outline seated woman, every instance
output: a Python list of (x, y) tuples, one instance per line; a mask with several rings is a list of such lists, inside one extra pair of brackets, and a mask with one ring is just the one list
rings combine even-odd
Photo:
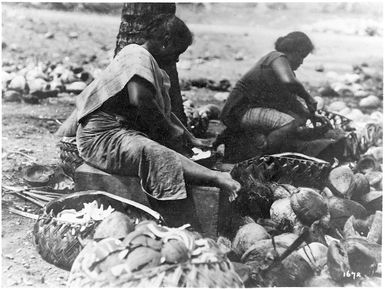
[[(275, 51), (270, 52), (264, 56), (237, 82), (228, 99), (221, 113), (221, 119), (227, 127), (229, 135), (236, 133), (248, 133), (249, 143), (264, 153), (275, 153), (292, 150), (291, 143), (299, 126), (303, 125), (307, 119), (325, 121), (323, 118), (314, 114), (317, 103), (296, 77), (294, 71), (299, 68), (303, 61), (314, 48), (313, 44), (307, 35), (301, 32), (293, 32), (277, 39), (275, 43)], [(307, 108), (298, 101), (297, 95), (305, 101)], [(254, 132), (254, 140), (252, 136)]]
[(123, 48), (99, 77), (79, 95), (77, 106), (78, 112), (77, 117), (79, 124), (76, 137), (79, 153), (86, 163), (113, 174), (138, 176), (144, 191), (150, 196), (150, 202), (165, 218), (169, 225), (176, 226), (186, 223), (199, 227), (195, 221), (191, 200), (186, 191), (186, 183), (219, 187), (234, 197), (240, 188), (240, 184), (232, 178), (229, 173), (210, 170), (194, 162), (174, 150), (186, 142), (193, 146), (204, 147), (208, 145), (204, 140), (195, 138), (171, 112), (168, 90), (170, 86), (169, 76), (158, 66), (172, 62), (177, 62), (179, 55), (184, 52), (192, 42), (192, 34), (182, 20), (176, 17), (172, 17), (164, 22), (154, 23), (145, 35), (146, 41), (143, 45), (130, 44)]

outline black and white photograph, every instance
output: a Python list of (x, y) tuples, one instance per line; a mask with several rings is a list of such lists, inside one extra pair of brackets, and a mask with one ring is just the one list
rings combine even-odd
[(2, 32), (1, 173), (1, 288), (8, 288), (191, 287), (198, 288), (337, 287), (382, 287), (383, 127), (383, 105), (384, 5), (382, 1), (226, 1), (105, 1), (67, 2), (1, 1)]

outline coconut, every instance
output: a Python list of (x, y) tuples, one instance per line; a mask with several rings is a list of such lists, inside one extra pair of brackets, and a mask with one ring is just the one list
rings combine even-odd
[(334, 112), (338, 112), (346, 108), (347, 106), (345, 102), (341, 101), (336, 101), (332, 103), (328, 106), (328, 110)]
[(8, 89), (13, 90), (20, 91), (18, 92), (23, 92), (25, 90), (26, 86), (26, 81), (24, 77), (25, 76), (17, 75), (11, 81), (8, 86)]
[(21, 93), (15, 90), (6, 90), (2, 95), (3, 100), (6, 102), (20, 102), (22, 98)]
[(165, 262), (173, 264), (177, 263), (181, 263), (187, 261), (189, 258), (189, 251), (188, 249), (183, 242), (178, 240), (173, 239), (168, 241), (163, 245), (163, 246), (161, 250), (162, 257), (164, 257), (165, 261)]
[(160, 265), (162, 256), (160, 252), (151, 248), (145, 247), (139, 247), (130, 252), (125, 261), (125, 263), (130, 270), (132, 272), (140, 270), (147, 268), (152, 268)]
[(305, 246), (296, 251), (301, 255), (301, 256), (309, 265), (315, 272), (322, 268), (326, 265), (327, 261), (327, 255), (328, 247), (318, 242), (313, 242), (306, 246)]
[(356, 220), (354, 216), (351, 216), (346, 222), (344, 226), (343, 233), (344, 238), (355, 237), (359, 238), (363, 238), (356, 230), (354, 226)]
[(365, 155), (359, 160), (356, 166), (356, 170), (364, 174), (365, 174), (376, 169), (377, 167), (376, 161), (375, 161), (374, 157), (373, 157), (369, 155)]
[(339, 242), (333, 241), (329, 244), (329, 246), (327, 254), (327, 264), (330, 275), (333, 280), (339, 282), (344, 279), (344, 276), (347, 271), (350, 270), (348, 255), (346, 251), (342, 245)]
[(286, 258), (282, 262), (281, 267), (276, 269), (269, 272), (266, 277), (269, 287), (272, 286), (283, 287), (281, 286), (290, 287), (298, 287), (303, 286), (305, 281), (315, 275), (311, 267), (302, 257), (298, 252), (294, 251)]
[(96, 228), (94, 236), (94, 239), (102, 239), (106, 238), (111, 237), (118, 239), (126, 237), (129, 233), (133, 231), (135, 227), (135, 225), (130, 218), (126, 215), (120, 212), (115, 211), (105, 218)]
[(271, 184), (271, 186), (270, 187), (273, 192), (274, 200), (282, 199), (284, 198), (288, 198), (291, 196), (291, 192), (282, 185), (280, 184)]
[(258, 240), (268, 239), (271, 237), (270, 236), (266, 230), (262, 226), (255, 223), (250, 223), (241, 227), (238, 231), (232, 243), (232, 248), (235, 253), (239, 256), (242, 256), (254, 243), (260, 241)]
[(283, 198), (285, 199), (280, 199), (273, 202), (270, 209), (270, 216), (273, 221), (278, 224), (287, 224), (291, 226), (293, 226), (295, 222), (296, 216), (296, 215), (293, 210), (290, 203), (290, 198)]
[(350, 266), (353, 272), (358, 272), (362, 275), (372, 275), (376, 271), (377, 267), (377, 262), (376, 258), (372, 253), (368, 247), (356, 241), (343, 242), (343, 245), (347, 252)]
[(326, 274), (316, 275), (305, 281), (305, 287), (340, 287), (340, 284), (334, 281), (331, 277), (329, 273)]
[(359, 203), (363, 204), (366, 209), (372, 212), (379, 210), (381, 211), (382, 209), (382, 191), (372, 191), (366, 194), (361, 197), (361, 202)]
[(330, 225), (332, 228), (336, 228), (342, 231), (345, 223), (350, 216), (354, 216), (361, 219), (367, 217), (368, 213), (366, 209), (360, 204), (354, 201), (340, 198), (336, 197), (328, 198), (328, 205), (331, 218)]
[(308, 188), (300, 188), (300, 190), (298, 193), (294, 194), (290, 197), (290, 203), (293, 210), (296, 215), (301, 222), (302, 223), (309, 226), (315, 221), (319, 219), (328, 213), (327, 203), (319, 193), (312, 189)]
[(326, 199), (334, 196), (334, 195), (330, 189), (326, 187), (320, 192), (320, 195)]
[[(242, 255), (241, 260), (242, 263), (253, 262), (258, 262), (258, 264), (264, 264), (266, 260), (275, 254), (274, 250), (273, 241), (270, 239), (265, 239), (256, 242)], [(291, 236), (286, 236), (287, 241), (282, 241), (283, 237), (281, 237), (281, 240), (274, 238), (276, 249), (278, 254), (282, 254), (288, 247), (287, 244), (292, 240), (288, 241)], [(290, 242), (289, 246), (292, 244)]]
[(370, 184), (368, 180), (363, 174), (359, 173), (358, 173), (354, 175), (354, 184), (351, 189), (348, 195), (350, 199), (359, 202), (362, 196), (370, 192)]
[(372, 215), (373, 217), (367, 237), (368, 242), (376, 243), (381, 244), (382, 242), (382, 212), (380, 211), (376, 211), (374, 215)]
[(348, 239), (342, 241), (341, 245), (348, 250), (353, 246), (356, 244), (360, 244), (367, 248), (370, 255), (375, 258), (377, 263), (381, 263), (382, 261), (382, 245), (376, 243), (368, 242), (366, 239), (362, 238), (346, 238)]
[(378, 161), (382, 161), (383, 159), (383, 147), (379, 147), (373, 146), (374, 147), (370, 147), (366, 153), (368, 155), (372, 155), (375, 160)]
[(366, 173), (365, 172), (365, 177), (366, 177), (370, 185), (371, 186), (375, 186), (381, 182), (382, 180), (382, 172), (376, 171), (370, 171)]
[(334, 194), (341, 197), (346, 196), (346, 195), (350, 188), (353, 182), (353, 177), (354, 175), (351, 169), (345, 166), (341, 166), (332, 170), (329, 175), (328, 180), (328, 186)]
[(87, 87), (87, 84), (84, 82), (80, 81), (76, 81), (69, 84), (65, 85), (65, 89), (67, 92), (80, 93)]

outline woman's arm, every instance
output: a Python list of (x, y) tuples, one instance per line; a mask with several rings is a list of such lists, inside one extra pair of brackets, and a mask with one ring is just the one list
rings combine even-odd
[(313, 113), (316, 109), (316, 102), (310, 94), (306, 90), (302, 84), (298, 80), (295, 76), (286, 58), (282, 57), (279, 57), (273, 61), (271, 65), (274, 72), (279, 81), (284, 87), (287, 90), (291, 93), (293, 93), (305, 100), (310, 112)]
[(127, 86), (130, 103), (138, 108), (141, 118), (150, 130), (152, 130), (166, 138), (176, 139), (181, 137), (184, 135), (184, 131), (181, 127), (174, 123), (171, 119), (166, 116), (159, 106), (155, 99), (155, 93), (154, 89), (150, 83), (139, 76), (135, 76), (128, 82)]
[(196, 138), (183, 124), (174, 113), (171, 113), (171, 118), (173, 122), (182, 128), (183, 128), (184, 132), (184, 135), (186, 139), (193, 147), (206, 148), (211, 148), (212, 146), (212, 141), (207, 139), (204, 139)]

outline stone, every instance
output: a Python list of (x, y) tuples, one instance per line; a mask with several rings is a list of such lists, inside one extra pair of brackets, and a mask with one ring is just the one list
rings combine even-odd
[(363, 108), (375, 108), (380, 106), (381, 105), (381, 101), (380, 100), (377, 96), (373, 95), (369, 95), (368, 97), (364, 98), (359, 102), (359, 106)]
[(238, 51), (234, 57), (234, 60), (239, 61), (240, 61), (244, 60), (244, 56), (242, 52), (240, 50), (239, 53)]
[(54, 37), (54, 33), (50, 32), (46, 32), (48, 33), (44, 34), (44, 38), (49, 39), (55, 38)]
[(323, 65), (321, 64), (315, 66), (315, 71), (320, 72), (324, 72), (325, 69)]
[(70, 32), (68, 36), (69, 38), (73, 39), (77, 39), (79, 35), (78, 34), (77, 32)]

